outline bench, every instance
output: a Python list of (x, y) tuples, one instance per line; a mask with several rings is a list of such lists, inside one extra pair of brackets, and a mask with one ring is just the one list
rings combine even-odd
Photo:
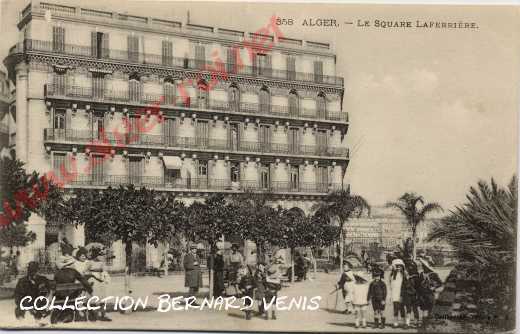
[[(64, 283), (56, 284), (55, 281), (51, 281), (51, 292), (55, 295), (57, 293), (70, 291), (68, 295), (74, 291), (78, 291), (85, 292), (85, 288), (82, 284), (78, 282), (70, 283)], [(61, 312), (61, 310), (53, 309), (50, 314), (51, 320), (52, 323), (56, 323), (57, 312)], [(65, 304), (66, 298), (56, 298), (54, 302), (56, 305)], [(74, 322), (76, 321), (77, 311), (75, 310), (72, 312), (73, 316), (72, 321)], [(86, 313), (86, 320), (88, 320), (88, 310)], [(69, 302), (70, 305), (70, 299)]]

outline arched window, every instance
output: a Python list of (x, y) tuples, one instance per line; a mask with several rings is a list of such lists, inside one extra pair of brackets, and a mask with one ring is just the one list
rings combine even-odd
[(265, 87), (262, 87), (259, 93), (259, 101), (260, 107), (259, 109), (261, 113), (269, 113), (270, 111), (270, 93), (267, 87), (263, 86)]
[(208, 103), (209, 89), (207, 83), (203, 80), (202, 80), (198, 82), (197, 98), (198, 102), (198, 108), (206, 108), (208, 107)]
[(296, 92), (294, 90), (289, 93), (288, 101), (289, 107), (289, 114), (293, 116), (297, 116), (299, 113), (299, 98)]
[(326, 114), (326, 99), (324, 94), (323, 93), (319, 93), (316, 99), (317, 113), (318, 118), (322, 119), (326, 119), (327, 115)]
[(135, 73), (129, 76), (129, 97), (130, 101), (135, 102), (140, 102), (141, 100), (141, 86), (140, 77), (136, 74)]
[(238, 87), (234, 84), (232, 84), (229, 88), (229, 97), (228, 101), (230, 109), (230, 110), (238, 112), (240, 109), (240, 92)]
[(168, 105), (174, 105), (175, 103), (175, 86), (173, 78), (169, 77), (168, 77), (164, 79), (163, 90), (164, 99), (164, 103)]

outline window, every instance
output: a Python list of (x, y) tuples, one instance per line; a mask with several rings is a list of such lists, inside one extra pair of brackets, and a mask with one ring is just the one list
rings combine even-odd
[(93, 154), (91, 164), (92, 162), (92, 183), (98, 185), (99, 185), (103, 184), (104, 180), (104, 167), (103, 169), (104, 156), (100, 155), (94, 155)]
[(198, 101), (198, 108), (206, 109), (208, 106), (208, 91), (209, 89), (206, 83), (207, 82), (201, 81), (198, 85), (197, 97)]
[(58, 71), (54, 73), (53, 80), (54, 92), (55, 94), (64, 96), (66, 92), (66, 71), (64, 70), (59, 69)]
[(168, 183), (175, 184), (180, 178), (181, 180), (181, 171), (178, 169), (165, 169), (165, 182)]
[(201, 176), (207, 176), (208, 174), (208, 161), (199, 161), (198, 170), (198, 175)]
[(316, 146), (317, 152), (326, 152), (327, 150), (327, 132), (324, 130), (318, 130), (316, 133)]
[(230, 110), (238, 112), (240, 109), (240, 92), (238, 87), (234, 85), (231, 85), (229, 89), (229, 104)]
[(205, 67), (205, 49), (204, 45), (198, 44), (196, 45), (195, 46), (195, 68), (200, 69), (204, 69)]
[(290, 169), (290, 190), (297, 191), (298, 191), (299, 187), (299, 171), (297, 166), (291, 166)]
[(316, 169), (316, 178), (317, 188), (318, 192), (327, 192), (328, 190), (328, 171), (327, 167), (323, 166), (318, 166)]
[(139, 116), (133, 115), (128, 118), (127, 129), (127, 144), (139, 144), (140, 142), (140, 124), (139, 122), (141, 121)]
[(162, 41), (162, 65), (169, 66), (173, 66), (173, 43), (170, 41)]
[(61, 169), (64, 168), (68, 171), (67, 167), (66, 162), (67, 164), (66, 154), (64, 153), (54, 153), (53, 156), (53, 169), (56, 175), (61, 175)]
[(266, 125), (260, 125), (258, 132), (259, 141), (260, 149), (263, 152), (269, 152), (270, 150), (271, 136), (271, 130), (270, 126)]
[(130, 35), (132, 36), (128, 36), (127, 41), (128, 55), (128, 59), (129, 61), (138, 62), (139, 60), (139, 40), (138, 36), (134, 36)]
[(236, 74), (238, 71), (237, 65), (237, 61), (239, 53), (239, 49), (235, 47), (230, 47), (228, 48), (227, 49), (227, 64), (226, 69), (228, 73), (231, 73)]
[(239, 134), (239, 124), (235, 123), (231, 123), (229, 127), (229, 147), (231, 150), (235, 150), (235, 151), (239, 149), (239, 143), (240, 139)]
[(164, 91), (164, 103), (168, 105), (174, 105), (175, 103), (175, 85), (173, 79), (169, 78), (165, 78), (163, 87)]
[(135, 74), (130, 76), (129, 81), (129, 97), (130, 101), (135, 102), (140, 102), (141, 100), (141, 85), (140, 78), (136, 75)]
[(107, 33), (99, 32), (91, 32), (91, 56), (99, 59), (104, 58), (109, 58), (109, 36)]
[(105, 87), (105, 83), (104, 74), (100, 73), (93, 73), (92, 76), (92, 95), (94, 99), (103, 99), (104, 95)]
[(321, 61), (314, 61), (314, 81), (318, 83), (322, 83), (323, 81), (323, 62)]
[(317, 97), (316, 102), (317, 110), (317, 114), (318, 118), (325, 119), (326, 119), (326, 99), (324, 94), (320, 93)]
[(260, 110), (261, 113), (269, 113), (270, 109), (270, 95), (269, 90), (265, 87), (264, 87), (260, 90), (259, 94)]
[(209, 129), (208, 122), (206, 121), (197, 120), (196, 127), (196, 139), (197, 147), (202, 148), (207, 148), (209, 145)]
[(102, 140), (104, 129), (104, 117), (103, 113), (94, 113), (92, 121), (92, 125), (93, 135), (94, 139)]
[(63, 27), (53, 27), (53, 29), (52, 50), (55, 52), (65, 52), (65, 28)]
[(299, 152), (299, 129), (297, 128), (290, 128), (288, 132), (289, 153), (296, 154), (300, 153)]
[(66, 129), (66, 113), (64, 109), (56, 109), (54, 113), (54, 129)]
[(233, 162), (230, 167), (231, 169), (231, 182), (240, 182), (240, 164), (237, 162)]
[(292, 116), (297, 116), (299, 113), (299, 98), (295, 91), (291, 91), (288, 98), (289, 110), (289, 114)]
[(143, 165), (143, 161), (142, 157), (130, 157), (128, 167), (129, 167), (128, 174), (129, 177), (128, 180), (130, 184), (141, 184), (142, 180)]
[(270, 55), (262, 54), (257, 54), (256, 61), (257, 61), (257, 65), (258, 75), (270, 76), (271, 74), (271, 57)]
[(262, 165), (260, 168), (260, 188), (263, 190), (268, 190), (270, 187), (270, 176), (269, 167), (265, 165)]
[(295, 58), (291, 56), (288, 56), (287, 59), (287, 79), (290, 80), (294, 80), (296, 79), (295, 64)]
[(163, 125), (163, 133), (166, 146), (171, 147), (172, 147), (176, 146), (175, 135), (175, 120), (170, 118), (168, 118), (164, 120)]

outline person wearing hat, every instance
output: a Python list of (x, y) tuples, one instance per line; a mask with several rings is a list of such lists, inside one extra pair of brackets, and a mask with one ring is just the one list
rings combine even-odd
[[(254, 295), (255, 281), (252, 272), (250, 268), (245, 266), (240, 269), (240, 277), (239, 284), (240, 294), (242, 298), (244, 298), (244, 309), (246, 317), (246, 321), (251, 319), (252, 307), (253, 306), (252, 302)], [(244, 297), (249, 297), (245, 299)]]
[(189, 293), (193, 296), (197, 293), (202, 285), (202, 276), (200, 270), (200, 260), (197, 254), (197, 247), (194, 243), (190, 248), (190, 252), (185, 255), (184, 259), (183, 264), (185, 271), (185, 287), (189, 287)]
[(338, 289), (341, 289), (345, 304), (346, 308), (344, 312), (347, 314), (352, 314), (352, 292), (355, 282), (355, 280), (351, 268), (352, 266), (350, 262), (344, 259), (343, 264), (344, 271), (341, 275), (339, 280), (337, 284)]
[(86, 248), (82, 247), (80, 247), (77, 252), (75, 256), (76, 260), (72, 266), (75, 269), (83, 276), (90, 270), (90, 261), (88, 261), (88, 252)]
[(393, 325), (396, 329), (399, 325), (399, 314), (404, 320), (405, 316), (405, 312), (402, 306), (401, 301), (401, 291), (404, 278), (404, 262), (400, 259), (396, 258), (392, 260), (392, 270), (390, 276), (390, 284), (391, 298), (393, 305), (393, 311), (394, 321)]
[(379, 328), (384, 329), (386, 320), (384, 316), (384, 312), (387, 294), (387, 288), (385, 283), (383, 280), (384, 276), (384, 272), (378, 268), (374, 268), (372, 274), (373, 280), (370, 284), (368, 294), (368, 299), (371, 303), (374, 311), (374, 328)]
[(224, 273), (225, 265), (222, 246), (218, 245), (214, 248), (215, 256), (213, 260), (213, 269), (214, 273), (213, 282), (213, 296), (215, 297), (224, 296), (225, 287), (224, 280)]
[(76, 260), (73, 256), (74, 247), (70, 244), (66, 238), (63, 238), (61, 243), (60, 244), (62, 254), (56, 261), (56, 265), (57, 269), (60, 269), (72, 267), (76, 261)]
[(229, 274), (228, 278), (229, 280), (229, 284), (235, 287), (235, 291), (238, 292), (238, 273), (239, 269), (243, 266), (244, 262), (243, 255), (238, 252), (239, 248), (237, 244), (233, 244), (231, 248), (232, 252), (229, 256)]
[(419, 276), (419, 281), (420, 283), (417, 289), (418, 304), (423, 313), (423, 326), (428, 318), (431, 314), (433, 307), (435, 299), (435, 290), (441, 286), (442, 286), (442, 282), (437, 273), (435, 273), (429, 263), (423, 259), (419, 259), (422, 266), (422, 271)]
[[(267, 274), (265, 278), (264, 284), (265, 288), (265, 299), (267, 303), (271, 303), (271, 305), (276, 305), (278, 291), (281, 290), (281, 285), (280, 274), (278, 270), (278, 265), (271, 265), (267, 270)], [(272, 311), (272, 319), (276, 320), (275, 308), (273, 306)], [(263, 309), (265, 310), (265, 318), (269, 320), (269, 314), (268, 310)]]
[[(34, 261), (28, 263), (26, 276), (20, 278), (17, 283), (14, 291), (15, 315), (17, 319), (24, 319), (26, 311), (21, 309), (21, 305), (20, 304), (23, 298), (28, 296), (32, 298), (32, 303), (38, 297), (47, 297), (50, 291), (50, 283), (47, 278), (38, 274), (39, 270), (39, 264)], [(47, 310), (35, 310), (34, 308), (29, 311), (33, 316), (38, 321), (44, 317), (47, 313)], [(34, 306), (42, 307), (44, 305), (37, 305)], [(45, 304), (45, 300), (42, 300), (43, 304)]]
[(361, 323), (362, 328), (366, 328), (366, 311), (368, 307), (368, 299), (369, 285), (368, 279), (363, 271), (358, 273), (354, 274), (355, 283), (354, 283), (352, 291), (352, 302), (355, 314), (355, 324), (356, 328), (359, 328)]

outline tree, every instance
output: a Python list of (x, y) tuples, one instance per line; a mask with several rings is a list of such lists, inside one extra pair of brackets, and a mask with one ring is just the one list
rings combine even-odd
[(427, 240), (444, 240), (457, 251), (459, 259), (474, 264), (480, 268), (483, 298), (492, 298), (497, 305), (497, 312), (510, 314), (510, 320), (514, 319), (515, 291), (516, 234), (517, 222), (517, 179), (514, 175), (509, 184), (506, 188), (499, 187), (493, 179), (488, 183), (484, 181), (479, 181), (477, 187), (471, 187), (466, 197), (467, 202), (457, 207), (433, 227)]
[(396, 202), (388, 202), (385, 207), (398, 209), (402, 213), (411, 229), (412, 233), (413, 246), (412, 259), (416, 260), (416, 252), (417, 230), (418, 225), (423, 222), (428, 214), (437, 211), (443, 211), (442, 207), (437, 203), (434, 202), (425, 204), (424, 198), (423, 197), (412, 192), (403, 194)]
[(72, 223), (84, 225), (87, 236), (91, 240), (101, 240), (105, 242), (121, 240), (125, 247), (127, 274), (132, 273), (132, 253), (133, 243), (145, 244), (149, 243), (157, 246), (159, 242), (168, 240), (176, 231), (176, 224), (179, 218), (182, 218), (183, 204), (177, 201), (173, 193), (159, 194), (152, 190), (144, 188), (137, 188), (131, 185), (101, 190), (80, 189), (76, 191), (75, 196), (69, 199), (65, 213), (67, 220)]
[(10, 251), (10, 256), (12, 256), (14, 247), (25, 247), (36, 239), (36, 234), (31, 231), (27, 231), (27, 226), (24, 222), (20, 224), (12, 224), (0, 229), (0, 247), (8, 247)]
[(339, 220), (340, 235), (340, 270), (343, 271), (344, 245), (345, 236), (344, 235), (344, 226), (351, 217), (359, 217), (366, 211), (370, 216), (370, 206), (364, 198), (358, 195), (350, 195), (350, 189), (345, 190), (341, 190), (333, 192), (327, 195), (322, 202), (315, 206), (316, 214), (327, 218), (330, 222), (333, 218)]

